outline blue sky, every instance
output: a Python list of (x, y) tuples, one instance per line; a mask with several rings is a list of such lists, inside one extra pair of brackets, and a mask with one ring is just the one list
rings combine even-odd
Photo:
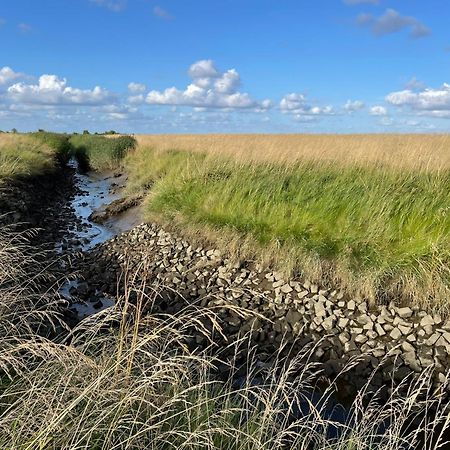
[(441, 132), (450, 130), (450, 3), (445, 0), (70, 0), (1, 0), (0, 12), (0, 129), (78, 131), (87, 128), (93, 131), (114, 130), (139, 133), (266, 132), (331, 132), (348, 133), (371, 132)]

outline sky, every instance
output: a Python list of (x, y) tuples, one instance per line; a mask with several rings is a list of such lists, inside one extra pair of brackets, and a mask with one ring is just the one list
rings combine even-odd
[(116, 131), (130, 133), (287, 133), (450, 132), (450, 2), (446, 0), (2, 0), (0, 4), (0, 130), (32, 131), (38, 129), (58, 131)]

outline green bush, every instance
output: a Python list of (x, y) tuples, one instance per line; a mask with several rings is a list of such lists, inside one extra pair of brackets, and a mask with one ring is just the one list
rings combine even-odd
[(108, 138), (101, 136), (82, 134), (84, 135), (73, 135), (69, 141), (73, 147), (74, 155), (78, 162), (81, 170), (86, 171), (90, 169), (99, 171), (104, 170), (113, 169), (119, 166), (121, 162), (129, 150), (134, 149), (136, 145), (135, 139), (130, 136), (123, 136), (115, 138)]

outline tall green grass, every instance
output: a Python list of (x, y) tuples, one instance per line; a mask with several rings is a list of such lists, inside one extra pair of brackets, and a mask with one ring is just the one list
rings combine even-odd
[(99, 171), (108, 170), (112, 170), (118, 167), (129, 150), (135, 148), (136, 142), (131, 136), (124, 136), (107, 138), (107, 137), (92, 135), (73, 135), (69, 141), (73, 147), (74, 154), (82, 170), (86, 171), (90, 169)]
[(270, 163), (239, 163), (233, 160), (180, 151), (155, 152), (148, 148), (141, 148), (127, 160), (130, 173), (130, 189), (135, 190), (153, 186), (147, 208), (147, 216), (162, 215), (171, 219), (180, 218), (182, 223), (231, 231), (241, 236), (249, 236), (261, 247), (270, 246), (276, 250), (275, 258), (281, 266), (285, 257), (294, 258), (296, 267), (305, 271), (307, 276), (320, 277), (343, 284), (349, 289), (379, 300), (392, 298), (444, 306), (450, 295), (450, 170), (428, 172), (386, 167), (379, 165), (351, 165), (338, 167), (322, 162), (296, 162), (292, 164)]
[(54, 170), (57, 164), (65, 163), (70, 156), (71, 151), (71, 147), (68, 141), (68, 136), (42, 132), (25, 135), (13, 134), (2, 134), (0, 137), (0, 180), (12, 179), (14, 178), (39, 175)]

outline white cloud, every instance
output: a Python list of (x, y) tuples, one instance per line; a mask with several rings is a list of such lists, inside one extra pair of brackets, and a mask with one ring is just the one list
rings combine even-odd
[(343, 0), (345, 4), (349, 5), (368, 4), (378, 5), (380, 2), (380, 0)]
[(386, 101), (392, 105), (399, 107), (408, 107), (412, 111), (422, 115), (426, 115), (445, 118), (450, 117), (450, 84), (444, 83), (441, 87), (436, 89), (430, 88), (426, 88), (419, 91), (415, 91), (408, 89), (391, 93), (386, 96)]
[(343, 107), (345, 110), (351, 113), (352, 112), (358, 111), (364, 108), (365, 106), (364, 102), (363, 102), (359, 100), (351, 101), (353, 100), (347, 100)]
[(93, 3), (99, 6), (105, 7), (111, 10), (111, 11), (118, 12), (122, 11), (126, 7), (127, 3), (127, 0), (89, 0)]
[(329, 105), (322, 107), (317, 106), (313, 106), (308, 103), (304, 94), (298, 93), (291, 93), (284, 96), (280, 102), (280, 109), (283, 113), (288, 114), (292, 114), (297, 120), (301, 120), (305, 116), (333, 115), (334, 111), (333, 107)]
[(19, 23), (17, 26), (18, 29), (21, 33), (26, 34), (32, 31), (32, 27), (28, 24), (24, 23)]
[(24, 74), (16, 72), (14, 70), (7, 66), (6, 66), (0, 69), (0, 85), (7, 85), (12, 83), (18, 79), (22, 78)]
[(218, 70), (216, 69), (212, 60), (200, 60), (191, 65), (188, 71), (188, 75), (193, 79), (199, 79), (214, 78), (219, 76)]
[(140, 94), (136, 95), (133, 95), (128, 97), (128, 103), (137, 105), (145, 102), (145, 98), (144, 94)]
[(141, 83), (130, 82), (128, 85), (128, 89), (130, 93), (135, 94), (140, 94), (144, 93), (147, 89), (146, 85)]
[(418, 38), (426, 36), (430, 34), (431, 30), (424, 25), (417, 19), (411, 16), (402, 16), (400, 13), (393, 9), (387, 9), (383, 15), (379, 17), (376, 17), (371, 14), (362, 14), (357, 17), (357, 24), (369, 28), (376, 37), (399, 32), (405, 29), (409, 29), (410, 38)]
[(415, 77), (411, 78), (407, 84), (406, 82), (405, 89), (410, 90), (421, 90), (425, 89), (426, 85)]
[(159, 6), (155, 6), (153, 9), (153, 14), (159, 18), (165, 20), (173, 20), (174, 18), (170, 13), (161, 7)]
[(112, 101), (114, 97), (110, 92), (98, 86), (95, 87), (91, 90), (84, 90), (68, 86), (66, 79), (62, 79), (54, 75), (42, 75), (39, 79), (38, 84), (27, 84), (22, 82), (11, 85), (7, 91), (8, 97), (14, 102), (29, 104), (54, 105), (68, 105), (72, 104), (81, 105), (98, 105), (107, 103)]
[(268, 101), (258, 102), (252, 99), (248, 93), (242, 93), (238, 91), (240, 84), (240, 77), (238, 73), (234, 68), (221, 73), (215, 66), (213, 60), (201, 60), (191, 65), (188, 71), (189, 76), (192, 78), (192, 83), (187, 86), (184, 90), (180, 90), (174, 87), (168, 88), (163, 91), (150, 90), (145, 101), (149, 104), (185, 106), (209, 108), (219, 108), (246, 109), (253, 108), (258, 111), (267, 109), (269, 105)]
[(370, 108), (370, 115), (377, 116), (386, 116), (387, 114), (387, 110), (385, 107), (378, 105), (377, 105)]

